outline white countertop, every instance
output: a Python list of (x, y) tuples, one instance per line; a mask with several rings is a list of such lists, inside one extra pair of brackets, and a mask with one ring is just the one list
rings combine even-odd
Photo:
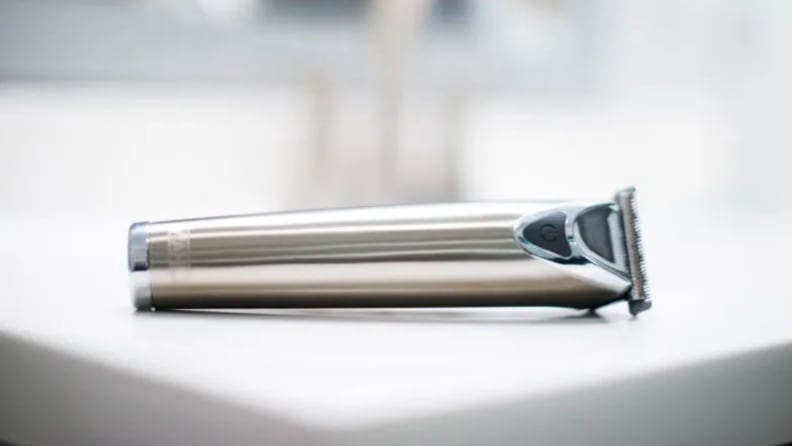
[[(279, 429), (297, 433), (294, 442), (368, 443), (385, 431), (393, 443), (445, 438), (452, 442), (473, 442), (475, 437), (448, 437), (442, 432), (464, 432), (478, 412), (483, 424), (505, 423), (516, 436), (527, 420), (493, 415), (513, 407), (542, 411), (542, 405), (559, 408), (553, 401), (580, 392), (582, 399), (599, 389), (629, 388), (643, 379), (662, 382), (665, 373), (681, 382), (712, 364), (713, 370), (737, 370), (733, 359), (765, 354), (781, 371), (792, 372), (792, 297), (787, 287), (787, 259), (792, 243), (786, 232), (790, 218), (781, 214), (692, 214), (684, 209), (642, 209), (651, 286), (655, 307), (634, 320), (623, 303), (612, 305), (593, 315), (562, 309), (290, 310), (221, 312), (199, 311), (135, 313), (129, 301), (125, 260), (127, 219), (87, 214), (4, 218), (0, 223), (0, 269), (0, 357), (18, 359), (0, 365), (0, 376), (23, 386), (40, 378), (56, 388), (75, 384), (57, 373), (57, 364), (74, 362), (88, 383), (85, 400), (56, 392), (39, 395), (5, 386), (12, 398), (0, 398), (0, 410), (16, 410), (19, 417), (45, 406), (57, 416), (57, 408), (74, 410), (77, 423), (96, 423), (90, 435), (55, 424), (0, 423), (0, 439), (30, 443), (55, 438), (117, 440), (128, 435), (119, 421), (109, 433), (101, 433), (102, 417), (126, 418), (139, 431), (138, 443), (163, 441), (194, 443), (196, 439), (177, 424), (149, 426), (135, 414), (139, 407), (131, 394), (90, 396), (96, 381), (114, 387), (127, 378), (153, 396), (161, 389), (177, 389), (159, 408), (177, 418), (206, 405), (228, 405), (248, 417), (278, 420), (237, 429), (222, 424), (195, 426), (196, 431), (226, 432), (225, 441), (241, 443)], [(778, 443), (792, 439), (792, 403), (760, 400), (766, 407), (720, 410), (715, 400), (702, 418), (660, 439), (695, 440), (716, 420), (723, 432), (743, 432), (747, 437), (726, 436), (734, 442)], [(579, 408), (585, 421), (568, 429), (590, 439), (622, 439), (614, 423), (658, 412), (658, 407), (640, 407), (611, 421), (592, 418), (587, 410), (604, 410), (614, 402), (601, 398)], [(25, 368), (27, 350), (56, 358), (50, 378), (41, 378)], [(655, 396), (696, 405), (709, 397), (680, 394)], [(530, 427), (536, 438), (563, 440), (551, 422), (541, 437), (538, 427)], [(792, 400), (792, 384), (766, 383), (787, 401)], [(721, 396), (741, 375), (725, 375), (723, 386), (711, 391)], [(93, 368), (113, 378), (90, 378)], [(674, 391), (699, 388), (686, 383)], [(743, 409), (765, 421), (744, 417)]]

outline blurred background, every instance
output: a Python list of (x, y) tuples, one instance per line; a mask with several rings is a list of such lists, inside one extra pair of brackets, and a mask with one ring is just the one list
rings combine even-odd
[(785, 207), (790, 189), (792, 73), (792, 1), (699, 0), (0, 0), (0, 214), (103, 213), (135, 220), (343, 205), (461, 200), (578, 197), (608, 198), (616, 188), (635, 183), (647, 203), (724, 212), (773, 212)]

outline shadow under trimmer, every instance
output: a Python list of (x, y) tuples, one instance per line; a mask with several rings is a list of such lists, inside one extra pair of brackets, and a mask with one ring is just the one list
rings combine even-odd
[(299, 308), (515, 306), (554, 306), (591, 309), (624, 299), (633, 315), (650, 308), (633, 187), (618, 191), (612, 200), (576, 202), (498, 202), (347, 208), (137, 223), (130, 226), (128, 258), (134, 305), (138, 310), (191, 308)]

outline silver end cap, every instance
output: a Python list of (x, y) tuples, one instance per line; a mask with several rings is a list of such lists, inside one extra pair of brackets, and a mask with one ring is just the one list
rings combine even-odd
[(153, 310), (152, 301), (151, 285), (149, 269), (149, 224), (146, 222), (138, 222), (131, 225), (128, 232), (128, 267), (130, 274), (130, 289), (133, 306), (138, 310)]

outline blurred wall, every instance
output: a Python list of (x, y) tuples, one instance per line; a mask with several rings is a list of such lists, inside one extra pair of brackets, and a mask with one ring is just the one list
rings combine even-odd
[(247, 0), (254, 13), (216, 14), (206, 1), (46, 1), (0, 0), (0, 213), (90, 211), (166, 216), (380, 202), (580, 196), (599, 196), (625, 184), (635, 184), (656, 203), (717, 208), (773, 209), (786, 207), (792, 134), (785, 123), (792, 100), (791, 4), (780, 0), (722, 1), (532, 0), (461, 1), (443, 16), (441, 2), (414, 0), (407, 6), (378, 7), (376, 1), (354, 3), (350, 14), (319, 8), (307, 0), (287, 15), (266, 15), (271, 3)]

